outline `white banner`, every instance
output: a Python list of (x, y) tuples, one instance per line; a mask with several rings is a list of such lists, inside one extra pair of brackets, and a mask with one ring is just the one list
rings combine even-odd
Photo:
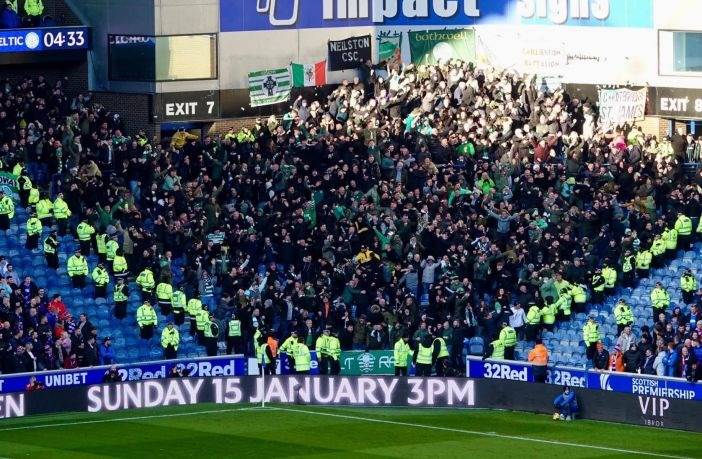
[(602, 129), (609, 129), (616, 126), (635, 121), (640, 121), (644, 119), (647, 91), (646, 87), (636, 91), (628, 89), (605, 89), (599, 90), (599, 124)]

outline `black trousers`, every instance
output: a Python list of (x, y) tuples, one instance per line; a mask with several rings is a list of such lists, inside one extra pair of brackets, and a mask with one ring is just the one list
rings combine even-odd
[(259, 374), (271, 375), (275, 375), (275, 369), (276, 367), (275, 362), (272, 362), (266, 365), (259, 364)]
[(143, 339), (147, 339), (147, 340), (152, 338), (154, 333), (154, 326), (152, 325), (145, 325), (140, 328), (140, 337)]
[(586, 352), (586, 356), (588, 360), (592, 360), (596, 352), (596, 342), (592, 343), (590, 343), (587, 347)]
[(422, 377), (427, 377), (431, 376), (432, 370), (432, 365), (430, 364), (418, 364), (420, 363), (416, 364), (416, 375)]
[(185, 319), (185, 317), (184, 310), (180, 308), (175, 308), (177, 309), (173, 309), (174, 324), (179, 326), (183, 324)]
[(545, 383), (546, 382), (547, 374), (547, 367), (544, 365), (535, 365), (532, 367), (533, 371), (535, 382), (541, 383)]
[(239, 336), (228, 336), (226, 339), (226, 350), (228, 355), (235, 354), (243, 353), (242, 342), (242, 338)]
[(94, 298), (105, 298), (106, 296), (106, 290), (107, 286), (105, 285), (99, 285), (101, 286), (96, 285), (95, 287), (94, 294)]
[(171, 359), (176, 359), (177, 357), (177, 350), (171, 345), (170, 345), (164, 348), (164, 359), (168, 360)]
[(408, 368), (406, 367), (401, 367), (395, 366), (395, 376), (407, 376), (408, 374)]
[[(683, 289), (682, 294), (682, 298), (685, 303), (688, 304), (694, 303), (694, 291), (684, 291)], [(656, 318), (654, 316), (654, 322)]]
[(27, 235), (26, 243), (25, 244), (25, 248), (28, 250), (33, 250), (37, 248), (38, 248), (39, 234), (35, 234), (31, 235)]
[(31, 190), (19, 189), (18, 193), (22, 207), (26, 208), (28, 206), (28, 202), (30, 191)]
[(218, 352), (217, 344), (217, 338), (211, 337), (204, 337), (205, 345), (207, 356), (217, 356)]
[(529, 341), (535, 341), (538, 335), (538, 332), (540, 328), (540, 324), (530, 324), (526, 326), (526, 340)]
[(446, 376), (446, 371), (448, 367), (448, 357), (440, 357), (442, 358), (437, 358), (435, 365), (436, 371), (436, 375), (439, 376)]
[(515, 360), (515, 349), (514, 345), (509, 347), (505, 347), (504, 350), (504, 359), (507, 360)]
[(56, 221), (58, 229), (57, 233), (58, 233), (59, 236), (63, 236), (67, 234), (68, 219), (66, 218), (57, 218)]
[(339, 375), (341, 371), (340, 361), (332, 358), (330, 360), (330, 375)]
[(330, 366), (330, 360), (333, 360), (328, 356), (321, 356), (319, 359), (319, 374), (321, 375), (325, 375), (329, 374)]
[(632, 287), (634, 283), (634, 270), (632, 269), (631, 271), (623, 272), (622, 275), (622, 285), (625, 287)]
[(81, 289), (85, 287), (85, 275), (79, 274), (81, 275), (75, 275), (71, 277), (72, 284), (73, 288), (81, 288)]
[(91, 243), (90, 239), (86, 240), (80, 240), (79, 242), (81, 250), (82, 255), (86, 257), (90, 255), (91, 251)]
[(127, 302), (125, 301), (121, 301), (119, 302), (115, 302), (114, 314), (117, 319), (123, 319), (126, 317), (127, 309)]
[(59, 265), (59, 262), (57, 253), (45, 253), (45, 257), (47, 264), (48, 267), (54, 269), (58, 269)]
[(171, 312), (171, 304), (170, 300), (159, 300), (158, 303), (160, 307), (162, 314), (168, 316)]

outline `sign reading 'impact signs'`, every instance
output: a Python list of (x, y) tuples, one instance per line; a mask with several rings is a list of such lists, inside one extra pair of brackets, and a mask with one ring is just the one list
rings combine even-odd
[(621, 89), (604, 89), (599, 91), (599, 99), (598, 103), (600, 115), (599, 122), (602, 128), (606, 129), (626, 123), (643, 120), (645, 112), (647, 93), (647, 89), (643, 88), (639, 90)]
[(337, 41), (330, 41), (328, 44), (329, 66), (330, 70), (334, 71), (358, 68), (363, 62), (371, 60), (371, 35), (365, 35), (367, 36), (353, 37)]

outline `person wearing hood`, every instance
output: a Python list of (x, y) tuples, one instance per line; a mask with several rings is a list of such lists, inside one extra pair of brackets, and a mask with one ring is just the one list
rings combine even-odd
[(639, 369), (641, 364), (642, 358), (641, 352), (639, 351), (638, 346), (633, 342), (623, 356), (623, 360), (626, 373), (636, 373)]

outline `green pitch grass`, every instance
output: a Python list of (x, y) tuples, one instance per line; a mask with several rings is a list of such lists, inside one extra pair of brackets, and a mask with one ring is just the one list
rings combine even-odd
[(56, 415), (0, 421), (0, 458), (38, 457), (55, 458), (123, 457), (209, 458), (214, 457), (257, 457), (266, 458), (314, 456), (320, 458), (355, 457), (407, 457), (566, 458), (662, 457), (677, 458), (702, 458), (702, 434), (588, 421), (558, 422), (545, 415), (494, 411), (367, 408), (337, 408), (279, 405), (264, 408), (214, 405), (128, 411), (108, 414), (84, 414)]

